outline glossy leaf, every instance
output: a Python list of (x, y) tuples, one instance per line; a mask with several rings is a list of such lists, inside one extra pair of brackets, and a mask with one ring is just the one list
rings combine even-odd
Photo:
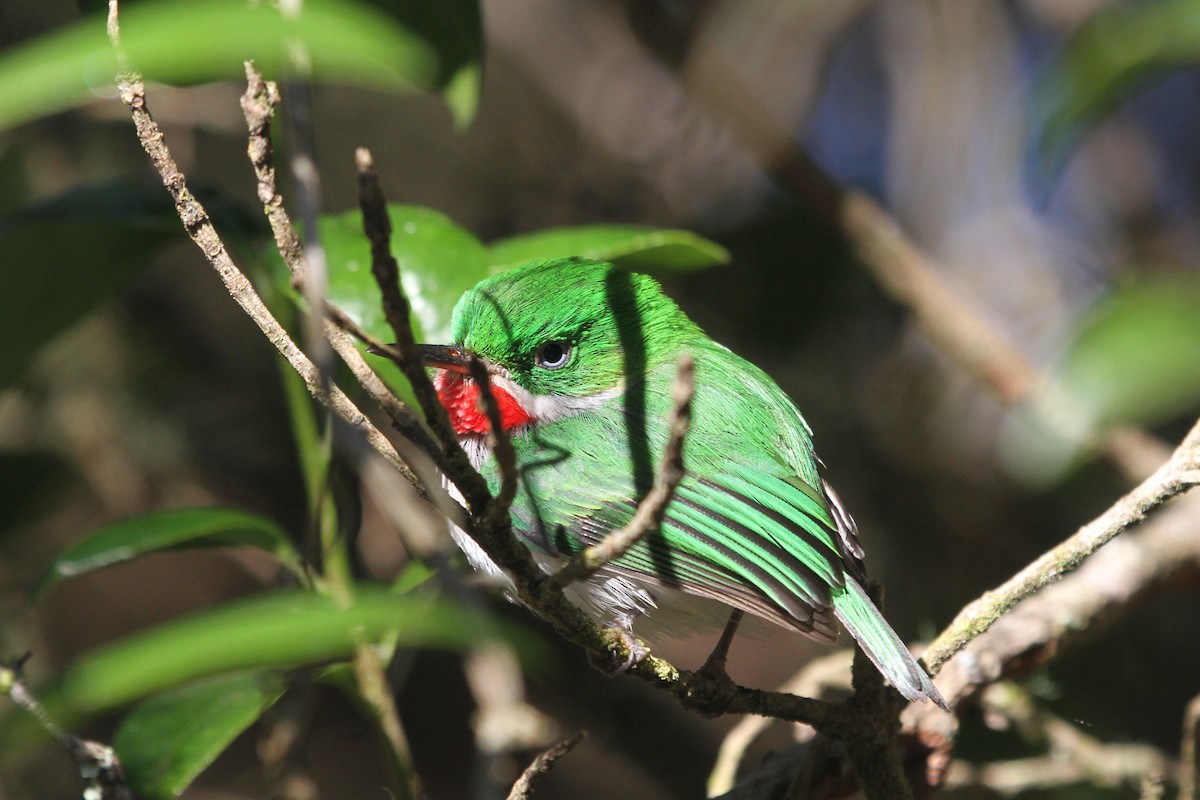
[(160, 188), (150, 192), (115, 183), (78, 188), (0, 219), (0, 315), (0, 388), (18, 377), (41, 346), (127, 286), (149, 263), (162, 246), (184, 235), (167, 196)]
[(71, 547), (57, 558), (37, 582), (35, 595), (61, 581), (153, 552), (191, 548), (242, 545), (255, 547), (271, 553), (295, 573), (301, 569), (300, 559), (286, 533), (270, 519), (236, 509), (220, 508), (169, 509), (120, 521), (99, 530)]
[(359, 642), (373, 643), (394, 638), (400, 645), (461, 648), (473, 645), (497, 633), (485, 618), (466, 612), (444, 601), (394, 595), (382, 590), (360, 589), (349, 607), (342, 607), (327, 596), (296, 590), (257, 597), (178, 619), (88, 655), (64, 677), (58, 694), (65, 706), (80, 712), (93, 712), (127, 702), (200, 677), (237, 670), (290, 667), (346, 657)]
[(632, 270), (659, 274), (699, 269), (729, 262), (729, 254), (723, 247), (694, 233), (682, 230), (664, 230), (631, 225), (594, 225), (588, 226), (555, 228), (500, 240), (490, 246), (490, 256), (493, 266), (498, 270), (533, 260), (574, 256), (614, 262)]
[[(244, 80), (243, 61), (252, 58), (268, 77), (282, 76), (289, 46), (304, 45), (316, 81), (341, 81), (388, 90), (435, 86), (438, 69), (437, 59), (430, 46), (389, 16), (361, 3), (348, 0), (306, 0), (299, 18), (286, 19), (269, 3), (248, 4), (243, 0), (166, 0), (137, 4), (121, 11), (121, 43), (135, 65), (150, 80), (179, 85), (226, 79)], [(0, 59), (0, 129), (81, 103), (98, 93), (115, 97), (116, 56), (106, 36), (104, 16), (96, 15), (16, 49)]]
[(219, 676), (190, 684), (150, 698), (135, 706), (124, 718), (115, 736), (114, 746), (121, 761), (126, 780), (137, 796), (149, 800), (164, 800), (177, 796), (243, 732), (280, 698), (285, 688), (282, 675), (268, 672), (251, 672)]
[[(391, 204), (388, 209), (392, 227), (391, 251), (398, 264), (404, 291), (412, 307), (414, 327), (418, 340), (445, 341), (449, 333), (449, 313), (459, 296), (487, 275), (488, 253), (475, 236), (439, 212), (425, 207)], [(322, 220), (321, 231), (329, 262), (329, 298), (349, 313), (371, 333), (391, 340), (392, 335), (382, 312), (379, 291), (371, 272), (369, 244), (363, 232), (360, 212), (356, 210)]]
[(1081, 322), (1073, 341), (1053, 375), (1054, 385), (1039, 395), (1009, 427), (1005, 442), (1006, 460), (1032, 481), (1042, 483), (1057, 479), (1075, 462), (1090, 438), (1110, 425), (1124, 423), (1152, 425), (1200, 407), (1200, 280), (1181, 279), (1149, 281), (1119, 290), (1101, 300)]
[(1036, 101), (1040, 126), (1040, 149), (1045, 157), (1057, 158), (1081, 132), (1150, 78), (1168, 69), (1200, 62), (1200, 5), (1194, 0), (1165, 0), (1165, 1), (1110, 5), (1102, 8), (1076, 31), (1061, 54), (1050, 64), (1041, 80)]
[[(450, 311), (460, 295), (487, 275), (487, 251), (475, 236), (439, 212), (424, 207), (390, 204), (388, 209), (392, 227), (391, 250), (398, 263), (403, 289), (411, 305), (413, 332), (418, 341), (445, 342), (449, 340)], [(323, 217), (320, 226), (329, 266), (329, 298), (371, 333), (390, 342), (394, 337), (383, 313), (380, 293), (371, 271), (370, 247), (362, 228), (361, 213), (356, 210), (339, 215)], [(394, 393), (415, 407), (407, 381), (395, 366), (376, 356), (367, 357)]]

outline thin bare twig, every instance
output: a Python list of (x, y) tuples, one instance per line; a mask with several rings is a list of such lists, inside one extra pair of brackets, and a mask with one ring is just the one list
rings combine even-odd
[(364, 231), (371, 245), (372, 271), (381, 290), (385, 315), (395, 337), (396, 363), (409, 381), (423, 413), (443, 451), (443, 459), (439, 462), (445, 472), (462, 493), (469, 507), (474, 513), (486, 507), (491, 499), (486, 483), (471, 467), (424, 368), (413, 337), (410, 320), (411, 308), (399, 285), (399, 268), (390, 248), (391, 224), (387, 211), (386, 202), (370, 152), (365, 148), (357, 148), (355, 156), (359, 179), (359, 203), (363, 218)]
[(23, 668), (32, 654), (27, 653), (0, 666), (0, 692), (6, 693), (14, 703), (28, 713), (65, 749), (75, 762), (80, 775), (87, 785), (84, 796), (93, 797), (97, 800), (133, 800), (133, 795), (126, 783), (120, 761), (112, 747), (102, 743), (65, 733), (51, 717), (29, 689), (24, 679)]
[(634, 516), (625, 527), (608, 535), (600, 542), (587, 548), (570, 560), (554, 574), (554, 580), (563, 586), (588, 578), (606, 564), (621, 556), (643, 538), (658, 530), (678, 485), (684, 476), (683, 448), (691, 417), (691, 402), (694, 391), (694, 360), (685, 354), (679, 362), (673, 390), (674, 403), (670, 418), (670, 434), (662, 459), (657, 480), (653, 488), (639, 504)]
[[(292, 276), (293, 285), (303, 288), (307, 271), (304, 249), (284, 205), (284, 200), (277, 188), (271, 133), (271, 118), (279, 101), (279, 93), (273, 81), (266, 81), (251, 61), (244, 64), (247, 77), (247, 90), (240, 99), (249, 132), (247, 152), (257, 179), (257, 191), (275, 240), (277, 249)], [(430, 441), (409, 409), (397, 400), (370, 368), (357, 350), (341, 332), (326, 323), (324, 330), (326, 339), (352, 371), (361, 384), (392, 420), (394, 426), (415, 444), (428, 452)], [(393, 464), (423, 498), (429, 499), (429, 491), (407, 465), (398, 460)]]
[(1200, 800), (1200, 739), (1200, 694), (1191, 700), (1185, 710), (1183, 725), (1179, 779), (1179, 800)]
[(557, 760), (569, 753), (586, 738), (586, 732), (581, 732), (555, 744), (538, 755), (524, 771), (514, 784), (508, 796), (508, 800), (526, 800), (532, 793), (537, 784), (549, 771)]
[(489, 376), (485, 365), (480, 359), (472, 357), (469, 363), (470, 374), (478, 389), (480, 404), (489, 422), (488, 443), (497, 463), (501, 478), (501, 484), (499, 490), (489, 503), (486, 514), (488, 518), (506, 517), (516, 494), (518, 481), (517, 462), (516, 453), (510, 437), (503, 428), (500, 409), (492, 390)]
[[(316, 236), (315, 199), (320, 184), (314, 174), (299, 181), (302, 192), (309, 193), (303, 204), (311, 213), (306, 225), (311, 232), (308, 246), (301, 245), (276, 184), (273, 147), (270, 138), (270, 121), (280, 97), (274, 82), (267, 82), (251, 62), (246, 62), (247, 89), (241, 101), (249, 132), (248, 153), (257, 178), (259, 196), (276, 242), (276, 247), (292, 275), (294, 285), (302, 290), (314, 315), (319, 316), (324, 309), (324, 281), (320, 280), (314, 292), (311, 278), (325, 276), (325, 265)], [(356, 644), (353, 666), (360, 694), (376, 713), (379, 725), (389, 745), (400, 788), (409, 798), (421, 795), (420, 780), (412, 766), (412, 756), (386, 676), (386, 669), (377, 652), (367, 642)], [(323, 335), (321, 346), (324, 350), (331, 346), (351, 369), (361, 384), (403, 432), (418, 446), (432, 444), (410, 411), (387, 388), (367, 364), (345, 331), (324, 319), (319, 329)], [(431, 499), (423, 483), (407, 466), (399, 470), (422, 498)], [(327, 569), (332, 584), (345, 594), (350, 590), (343, 576), (337, 576)], [(293, 165), (311, 165), (311, 153), (303, 153), (293, 160)], [(321, 256), (311, 263), (305, 256), (315, 251)], [(328, 384), (327, 370), (320, 370)]]
[[(724, 794), (733, 788), (739, 767), (748, 748), (761, 736), (777, 723), (775, 719), (753, 715), (745, 717), (725, 734), (707, 782), (707, 791), (709, 798)], [(831, 687), (848, 694), (851, 690), (849, 679), (853, 650), (843, 649), (812, 661), (776, 690), (782, 693), (814, 698), (823, 698)], [(811, 738), (812, 728), (805, 728)]]
[[(118, 78), (118, 87), (122, 100), (130, 109), (139, 140), (175, 203), (177, 213), (186, 231), (216, 271), (233, 299), (260, 329), (266, 338), (300, 375), (312, 396), (328, 406), (351, 426), (364, 434), (369, 444), (402, 473), (406, 468), (393, 446), (339, 388), (333, 386), (325, 393), (319, 372), (270, 312), (245, 275), (232, 260), (203, 206), (188, 190), (186, 180), (168, 150), (161, 130), (150, 113), (146, 102), (144, 85), (139, 75), (125, 66)], [(110, 35), (115, 47), (120, 48), (116, 0), (110, 0)]]
[(946, 661), (973, 639), (985, 631), (1019, 602), (1075, 568), (1086, 558), (1123, 531), (1143, 520), (1152, 509), (1200, 483), (1200, 421), (1198, 421), (1168, 461), (1153, 474), (1098, 517), (1084, 526), (1075, 534), (1037, 559), (996, 589), (985, 593), (962, 610), (952, 623), (941, 633), (925, 653), (925, 660), (932, 674), (936, 675)]

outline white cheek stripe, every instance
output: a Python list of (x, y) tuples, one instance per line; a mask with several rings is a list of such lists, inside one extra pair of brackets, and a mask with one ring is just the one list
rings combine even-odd
[(503, 372), (493, 373), (494, 382), (517, 401), (534, 420), (535, 424), (555, 422), (577, 414), (598, 408), (610, 400), (620, 395), (622, 388), (621, 384), (589, 395), (578, 396), (564, 395), (535, 395), (514, 382)]

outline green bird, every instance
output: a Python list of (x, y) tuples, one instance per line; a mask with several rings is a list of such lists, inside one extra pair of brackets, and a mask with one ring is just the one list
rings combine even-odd
[[(569, 586), (568, 595), (598, 620), (631, 631), (634, 623), (674, 631), (719, 626), (733, 608), (826, 643), (835, 641), (838, 620), (895, 688), (908, 700), (929, 699), (946, 707), (940, 693), (864, 591), (865, 574), (855, 526), (819, 473), (808, 426), (793, 403), (764, 372), (708, 337), (649, 277), (590, 259), (558, 259), (530, 263), (481, 281), (458, 301), (452, 315), (453, 345), (421, 345), (427, 365), (439, 369), (434, 385), (465, 450), (495, 492), (500, 482), (499, 468), (485, 441), (489, 426), (467, 367), (472, 357), (482, 360), (518, 460), (519, 488), (511, 511), (515, 531), (547, 570), (627, 524), (653, 483), (658, 456), (666, 446), (677, 362), (685, 353), (695, 360), (692, 426), (685, 442), (686, 471), (660, 528), (584, 582)], [(454, 536), (475, 567), (507, 581), (502, 571), (460, 530)]]

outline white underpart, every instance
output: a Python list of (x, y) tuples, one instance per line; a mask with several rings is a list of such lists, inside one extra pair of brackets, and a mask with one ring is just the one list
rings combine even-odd
[[(725, 623), (729, 608), (723, 604), (650, 583), (601, 571), (589, 579), (567, 587), (565, 593), (570, 600), (602, 624), (618, 623), (628, 628), (635, 619), (653, 611), (647, 620), (652, 621), (654, 628), (668, 634), (681, 634), (715, 629)], [(599, 407), (622, 391), (622, 385), (585, 396), (551, 395), (535, 395), (512, 381), (504, 371), (496, 370), (490, 375), (493, 383), (514, 398), (538, 424), (556, 421)], [(464, 530), (450, 524), (451, 535), (472, 566), (500, 583), (509, 599), (515, 600), (516, 590), (512, 580)], [(473, 466), (478, 469), (490, 454), (485, 436), (478, 434), (459, 436), (459, 441)], [(565, 562), (566, 558), (535, 554), (535, 559), (546, 573), (552, 573)], [(448, 492), (460, 502), (465, 500), (454, 485), (443, 479)], [(509, 435), (521, 436), (525, 428), (516, 428)]]

